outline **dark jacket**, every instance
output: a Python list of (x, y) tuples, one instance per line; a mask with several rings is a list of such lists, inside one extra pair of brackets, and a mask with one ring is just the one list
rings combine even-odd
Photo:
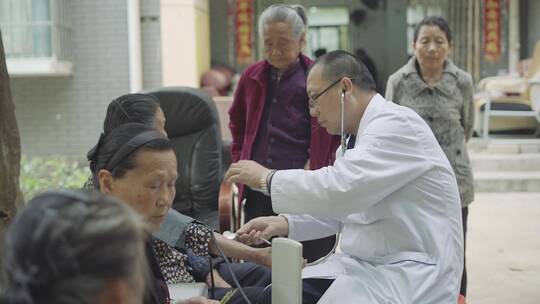
[[(263, 112), (268, 86), (268, 76), (270, 72), (271, 66), (265, 59), (250, 66), (243, 72), (236, 89), (233, 103), (229, 111), (230, 121), (229, 125), (232, 135), (232, 142), (231, 149), (233, 162), (246, 159), (249, 160), (252, 156), (252, 149), (258, 130)], [(311, 133), (309, 149), (310, 169), (318, 169), (332, 164), (335, 158), (335, 152), (339, 143), (339, 137), (330, 135), (320, 126), (315, 118), (311, 118)], [(300, 55), (300, 60), (305, 67), (309, 67), (313, 61), (304, 55)], [(303, 99), (296, 101), (301, 102), (308, 103), (307, 93)], [(243, 193), (243, 187), (240, 187), (239, 191), (241, 198)]]
[(149, 271), (146, 284), (146, 289), (144, 299), (144, 304), (170, 304), (170, 298), (169, 293), (165, 279), (160, 269), (159, 264), (157, 260), (155, 252), (152, 245), (153, 241), (153, 237), (149, 236), (146, 242), (145, 247), (145, 253)]

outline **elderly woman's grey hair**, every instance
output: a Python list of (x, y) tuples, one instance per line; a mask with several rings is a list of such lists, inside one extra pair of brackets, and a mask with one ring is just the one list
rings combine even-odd
[(122, 280), (135, 290), (141, 288), (140, 284), (145, 273), (144, 244), (145, 233), (143, 220), (128, 206), (98, 193), (87, 193), (79, 191), (56, 191), (42, 194), (35, 197), (25, 206), (8, 228), (5, 241), (5, 255), (4, 264), (7, 280), (7, 284), (3, 298), (7, 303), (20, 304), (47, 303), (96, 303), (106, 284), (112, 280)]
[(294, 5), (276, 4), (268, 7), (262, 12), (259, 18), (258, 27), (260, 37), (263, 37), (265, 28), (268, 25), (272, 23), (279, 22), (290, 24), (292, 29), (292, 33), (295, 39), (299, 39), (302, 34), (306, 32), (308, 22), (307, 21), (307, 17), (304, 6), (298, 5)]

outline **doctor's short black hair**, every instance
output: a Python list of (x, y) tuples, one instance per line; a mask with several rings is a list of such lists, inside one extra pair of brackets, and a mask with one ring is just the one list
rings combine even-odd
[(354, 85), (363, 90), (368, 91), (376, 91), (376, 85), (372, 76), (366, 66), (356, 57), (350, 53), (342, 50), (335, 50), (318, 57), (308, 70), (308, 75), (312, 68), (318, 65), (322, 65), (323, 67), (322, 77), (330, 83), (341, 77), (347, 76), (351, 79)]

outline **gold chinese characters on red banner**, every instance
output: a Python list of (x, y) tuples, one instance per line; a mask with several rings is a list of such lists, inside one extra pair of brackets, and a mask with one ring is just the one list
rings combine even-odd
[(483, 19), (483, 32), (484, 36), (483, 43), (484, 57), (490, 62), (494, 62), (498, 60), (501, 54), (501, 5), (500, 0), (484, 0)]
[(247, 64), (252, 63), (253, 59), (253, 4), (252, 0), (236, 0), (236, 14), (235, 18), (236, 30), (236, 64)]

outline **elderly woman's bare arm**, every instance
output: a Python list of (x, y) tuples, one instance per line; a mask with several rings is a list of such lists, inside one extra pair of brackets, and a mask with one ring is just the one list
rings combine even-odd
[(186, 248), (190, 249), (194, 254), (203, 256), (204, 255), (212, 254), (217, 256), (221, 256), (216, 244), (221, 248), (225, 256), (229, 257), (257, 263), (266, 266), (270, 266), (271, 262), (270, 248), (254, 248), (239, 242), (226, 238), (222, 235), (214, 231), (208, 226), (198, 223), (191, 223), (186, 229)]

